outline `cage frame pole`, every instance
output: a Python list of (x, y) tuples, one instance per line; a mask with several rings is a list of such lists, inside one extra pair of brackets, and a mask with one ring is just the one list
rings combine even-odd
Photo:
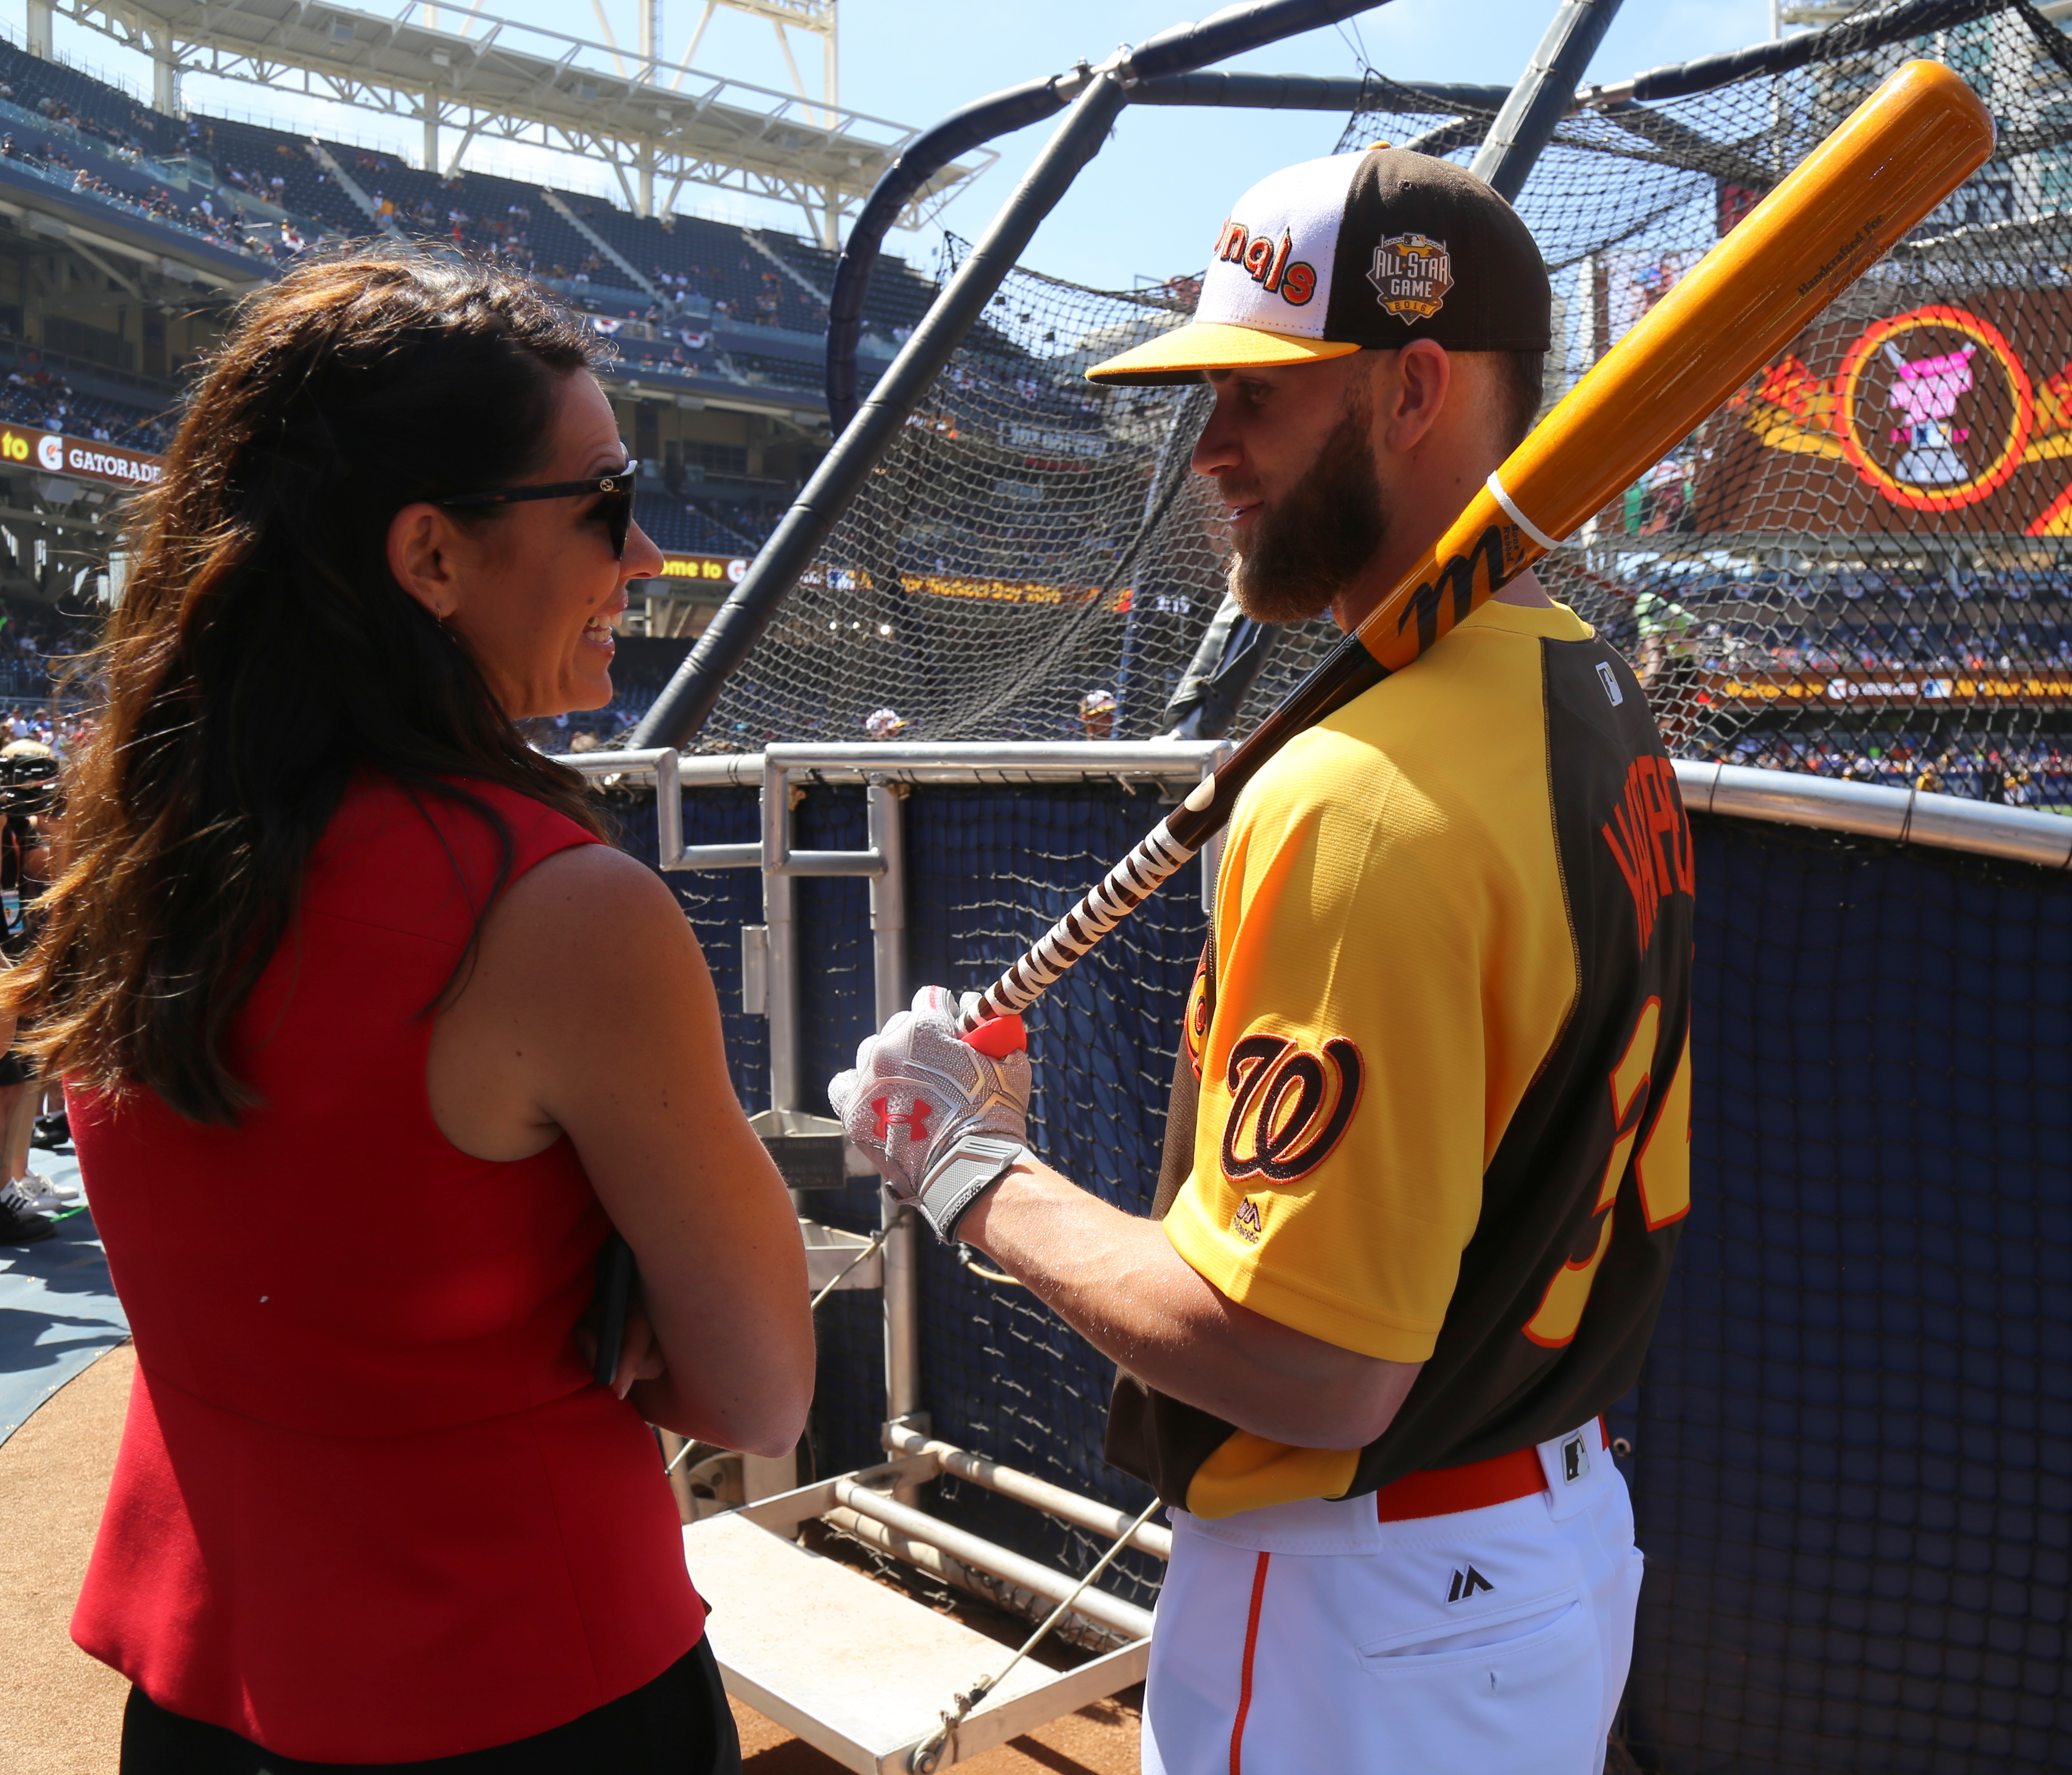
[(1100, 146), (1126, 100), (1121, 77), (1112, 64), (1092, 73), (1043, 151), (808, 483), (687, 659), (636, 728), (631, 745), (647, 748), (660, 733), (688, 740), (704, 725), (727, 680), (774, 618), (786, 596), (1009, 273), (1036, 231)]
[(1576, 108), (1576, 96), (1584, 74), (1619, 6), (1621, 0), (1562, 0), (1537, 49), (1494, 120), (1469, 170), (1510, 202), (1515, 202), (1559, 122)]

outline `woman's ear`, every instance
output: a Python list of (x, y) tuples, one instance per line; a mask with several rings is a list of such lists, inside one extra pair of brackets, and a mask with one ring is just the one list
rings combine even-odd
[(403, 507), (392, 520), (386, 540), (387, 564), (396, 582), (438, 621), (445, 621), (457, 608), (460, 599), (453, 549), (457, 528), (446, 512), (427, 502), (418, 502)]

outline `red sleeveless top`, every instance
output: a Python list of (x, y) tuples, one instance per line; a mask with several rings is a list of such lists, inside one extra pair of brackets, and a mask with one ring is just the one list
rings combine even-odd
[[(442, 1137), (427, 1104), (428, 1005), (445, 985), (495, 879), (497, 844), (476, 815), (369, 776), (356, 780), (309, 865), (299, 916), (237, 1023), (232, 1055), (262, 1100), (234, 1129), (186, 1122), (150, 1092), (68, 1094), (92, 1211), (134, 1330), (138, 1368), (114, 1481), (72, 1629), (74, 1640), (172, 1711), (234, 1730), (285, 1757), (329, 1762), (399, 1762), (462, 1753), (546, 1731), (650, 1682), (697, 1642), (704, 1624), (656, 1444), (635, 1409), (591, 1380), (572, 1337), (609, 1225), (568, 1140), (515, 1163), (469, 1157)], [(471, 785), (512, 827), (512, 877), (588, 836), (566, 819), (507, 790)]]

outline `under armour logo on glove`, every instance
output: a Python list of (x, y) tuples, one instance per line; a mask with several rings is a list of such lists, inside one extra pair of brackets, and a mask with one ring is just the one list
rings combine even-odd
[(876, 1137), (879, 1141), (888, 1141), (893, 1128), (904, 1128), (908, 1140), (926, 1144), (928, 1138), (927, 1118), (935, 1112), (931, 1106), (919, 1099), (912, 1100), (909, 1110), (903, 1112), (890, 1108), (891, 1098), (884, 1095), (874, 1099), (870, 1106), (877, 1116)]
[(958, 1002), (946, 989), (930, 987), (916, 993), (911, 1010), (898, 1013), (858, 1047), (856, 1066), (829, 1082), (829, 1098), (849, 1141), (869, 1156), (897, 1197), (915, 1205), (945, 1240), (964, 1210), (1018, 1160), (1031, 1157), (1026, 1148), (1026, 1111), (1032, 1079), (1019, 1019), (993, 1019), (967, 1037), (957, 1029)]

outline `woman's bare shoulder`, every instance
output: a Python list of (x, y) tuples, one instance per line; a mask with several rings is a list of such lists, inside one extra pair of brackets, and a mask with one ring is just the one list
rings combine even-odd
[(558, 922), (574, 914), (637, 920), (644, 924), (681, 925), (684, 915), (672, 894), (652, 871), (623, 852), (605, 844), (578, 844), (557, 851), (534, 865), (507, 889), (495, 911), (499, 920), (521, 927), (541, 920)]

